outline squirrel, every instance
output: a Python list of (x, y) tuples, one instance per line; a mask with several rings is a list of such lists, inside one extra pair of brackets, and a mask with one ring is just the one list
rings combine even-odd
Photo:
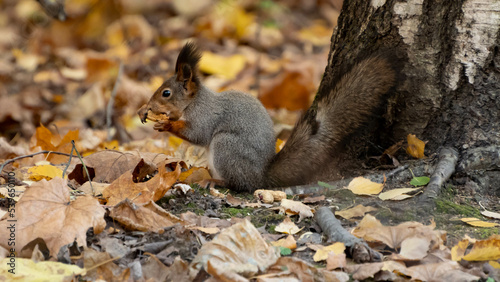
[[(155, 92), (149, 101), (137, 111), (143, 123), (148, 119), (155, 121), (154, 130), (167, 131), (194, 144), (207, 147), (209, 167), (212, 177), (223, 182), (231, 190), (252, 192), (258, 188), (285, 187), (307, 184), (321, 179), (341, 143), (369, 119), (369, 115), (381, 104), (384, 96), (395, 83), (395, 72), (388, 60), (380, 56), (372, 56), (354, 65), (351, 70), (342, 76), (326, 95), (318, 95), (313, 105), (309, 110), (313, 114), (305, 115), (298, 121), (284, 147), (279, 153), (275, 153), (275, 137), (272, 120), (260, 101), (248, 94), (233, 90), (216, 93), (203, 85), (198, 74), (198, 63), (202, 55), (194, 43), (189, 42), (181, 49), (175, 65), (175, 74), (164, 82)], [(147, 116), (166, 115), (166, 119), (152, 119)]]

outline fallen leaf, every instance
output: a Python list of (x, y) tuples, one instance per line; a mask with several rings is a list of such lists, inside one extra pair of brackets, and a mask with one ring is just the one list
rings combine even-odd
[(425, 146), (425, 142), (417, 138), (416, 135), (412, 134), (408, 134), (407, 139), (408, 146), (407, 149), (407, 153), (415, 158), (425, 158), (424, 151)]
[(38, 181), (42, 179), (49, 180), (50, 180), (56, 177), (62, 178), (63, 171), (60, 169), (52, 165), (38, 165), (36, 166), (30, 167), (27, 172), (27, 174), (30, 180), (34, 181)]
[(316, 262), (322, 261), (327, 259), (330, 252), (332, 252), (337, 255), (342, 254), (343, 254), (345, 250), (345, 246), (344, 243), (340, 242), (336, 242), (336, 243), (324, 247), (316, 251), (316, 252), (313, 257), (313, 260)]
[(281, 202), (280, 208), (286, 213), (295, 215), (298, 214), (299, 216), (299, 222), (304, 218), (309, 217), (313, 217), (313, 209), (306, 205), (300, 202), (295, 201), (286, 199), (282, 199)]
[(257, 281), (321, 281), (344, 282), (349, 281), (349, 275), (343, 272), (329, 271), (315, 266), (300, 259), (292, 257), (280, 257), (276, 263), (264, 274), (257, 276)]
[(106, 281), (128, 281), (127, 276), (127, 270), (123, 270), (117, 265), (113, 262), (114, 260), (109, 253), (105, 252), (100, 252), (91, 248), (84, 248), (83, 255), (83, 263), (87, 273), (83, 276), (83, 280), (92, 281), (96, 281), (99, 279), (103, 279)]
[(304, 228), (300, 228), (293, 223), (289, 217), (286, 217), (280, 224), (276, 226), (275, 231), (278, 232), (286, 234), (290, 234), (292, 235), (297, 233), (301, 231)]
[(246, 62), (246, 58), (242, 55), (238, 54), (226, 57), (219, 55), (213, 53), (208, 51), (204, 51), (199, 66), (200, 71), (211, 74), (219, 75), (227, 79), (234, 79), (240, 71), (242, 71), (245, 66)]
[(150, 202), (151, 200), (156, 201), (160, 200), (177, 180), (181, 172), (181, 167), (185, 165), (183, 162), (175, 162), (167, 164), (169, 165), (175, 165), (175, 170), (170, 172), (167, 171), (166, 166), (167, 160), (158, 165), (158, 173), (147, 182), (141, 182), (137, 183), (133, 182), (132, 171), (126, 172), (116, 180), (112, 182), (110, 186), (103, 190), (102, 195), (108, 201), (107, 205), (115, 205), (128, 198), (137, 204), (144, 204)]
[(345, 268), (347, 264), (346, 258), (346, 254), (345, 253), (337, 254), (333, 252), (329, 252), (326, 261), (327, 264), (326, 269), (329, 270), (333, 270), (339, 268)]
[(369, 278), (373, 278), (375, 274), (382, 270), (383, 265), (384, 267), (384, 262), (376, 262), (374, 263), (368, 263), (349, 265), (346, 266), (345, 269), (349, 274), (351, 274), (353, 279), (360, 280), (364, 280)]
[(198, 252), (198, 253), (191, 263), (190, 268), (190, 276), (192, 280), (203, 267), (214, 279), (225, 281), (242, 281), (243, 277), (249, 278), (255, 275), (259, 272), (264, 271), (278, 260), (279, 256), (277, 248), (271, 246), (263, 239), (258, 231), (247, 219), (225, 229), (215, 238), (211, 241), (204, 244)]
[(346, 219), (350, 219), (356, 217), (361, 217), (365, 215), (366, 213), (377, 210), (378, 209), (370, 206), (356, 205), (358, 206), (356, 206), (352, 208), (339, 211), (336, 211), (335, 214), (342, 217)]
[(347, 188), (347, 189), (351, 190), (354, 194), (361, 195), (374, 195), (380, 193), (383, 189), (384, 184), (382, 183), (377, 183), (363, 177), (355, 177), (349, 184)]
[[(77, 275), (84, 275), (87, 271), (75, 265), (71, 265), (59, 262), (51, 261), (42, 261), (36, 262), (30, 259), (22, 258), (16, 258), (14, 267), (9, 266), (10, 258), (5, 258), (1, 261), (0, 270), (0, 279), (7, 281), (66, 281), (75, 280)], [(14, 269), (14, 273), (8, 271)]]
[[(40, 146), (44, 150), (55, 151), (70, 154), (72, 147), (71, 140), (78, 140), (79, 132), (78, 130), (69, 131), (62, 139), (59, 135), (53, 135), (50, 130), (42, 125), (36, 129), (36, 132), (33, 137), (36, 145), (34, 146)], [(56, 155), (51, 153), (46, 159), (56, 164), (67, 162), (68, 158), (67, 156)]]
[[(16, 246), (20, 246), (21, 248), (31, 241), (39, 237), (45, 240), (52, 256), (58, 255), (60, 247), (73, 242), (75, 238), (79, 246), (86, 246), (86, 233), (89, 227), (93, 227), (95, 235), (99, 233), (105, 228), (104, 214), (105, 212), (97, 200), (90, 196), (77, 197), (76, 201), (70, 201), (70, 196), (66, 181), (60, 178), (55, 178), (50, 181), (42, 180), (33, 184), (24, 194), (16, 205), (15, 219), (17, 219), (15, 230), (16, 234)], [(11, 223), (4, 217), (0, 222), (0, 236), (3, 238), (8, 238), (9, 231), (7, 228)], [(6, 247), (7, 242), (0, 242), (1, 244)]]
[(420, 260), (424, 258), (428, 253), (430, 245), (430, 239), (426, 237), (409, 237), (401, 242), (401, 248), (399, 253), (397, 256), (397, 260)]
[(496, 260), (500, 259), (500, 235), (494, 235), (489, 238), (485, 240), (480, 240), (475, 243), (474, 244), (471, 250), (468, 254), (463, 257), (464, 260), (471, 261), (479, 261)]
[(331, 35), (332, 35), (331, 27), (326, 26), (325, 22), (320, 21), (316, 21), (314, 24), (308, 27), (304, 28), (299, 31), (299, 38), (302, 40), (307, 41), (317, 46), (328, 45), (330, 44)]
[(493, 212), (485, 210), (486, 211), (481, 211), (481, 213), (483, 216), (495, 219), (500, 219), (500, 213)]
[(421, 189), (419, 188), (399, 188), (397, 189), (393, 189), (379, 194), (379, 198), (382, 200), (402, 200), (408, 198), (414, 197), (414, 195), (408, 195), (405, 193), (410, 193)]
[(469, 244), (469, 240), (465, 239), (458, 242), (457, 245), (453, 246), (451, 250), (451, 259), (454, 261), (460, 261), (464, 256), (466, 251)]
[(289, 248), (287, 249), (293, 250), (297, 248), (297, 244), (293, 236), (292, 235), (288, 235), (287, 237), (271, 243), (273, 246), (278, 247)]
[(413, 177), (411, 181), (410, 180), (410, 184), (416, 186), (416, 187), (420, 186), (424, 186), (428, 184), (430, 182), (430, 178), (425, 176), (420, 176), (422, 177)]
[(472, 217), (470, 218), (461, 218), (461, 222), (462, 221), (470, 225), (478, 227), (494, 227), (499, 225), (499, 224), (491, 222), (486, 222), (476, 218), (472, 218)]
[(130, 230), (147, 231), (159, 233), (163, 233), (164, 229), (177, 223), (183, 223), (182, 220), (166, 211), (152, 201), (145, 204), (136, 204), (127, 199), (115, 205), (112, 209), (110, 215), (113, 219), (121, 223), (126, 229)]

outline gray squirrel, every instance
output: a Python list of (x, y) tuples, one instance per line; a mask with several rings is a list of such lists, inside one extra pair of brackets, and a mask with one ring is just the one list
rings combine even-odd
[(276, 155), (275, 150), (275, 139), (272, 120), (259, 100), (245, 93), (231, 90), (217, 93), (207, 88), (201, 83), (198, 73), (198, 64), (201, 54), (193, 42), (186, 44), (180, 52), (175, 67), (175, 74), (164, 82), (155, 92), (147, 104), (141, 107), (138, 112), (143, 124), (148, 119), (155, 121), (154, 129), (169, 132), (193, 144), (208, 147), (209, 157), (209, 168), (213, 177), (232, 190), (251, 192), (259, 188), (285, 187), (310, 183), (335, 172), (324, 171), (332, 159), (332, 151), (367, 120), (369, 116), (380, 104), (384, 94), (392, 87), (395, 81), (395, 72), (389, 62), (382, 57), (376, 56), (366, 59), (355, 65), (343, 76), (327, 94), (319, 98), (314, 119), (304, 117), (299, 120), (282, 150)]

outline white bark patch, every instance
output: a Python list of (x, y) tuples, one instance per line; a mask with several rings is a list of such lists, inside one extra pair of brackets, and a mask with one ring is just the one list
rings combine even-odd
[(371, 3), (372, 7), (374, 7), (376, 9), (384, 5), (386, 1), (387, 0), (372, 0)]
[(458, 34), (456, 38), (453, 55), (447, 67), (448, 79), (448, 87), (453, 90), (457, 89), (460, 75), (465, 68), (465, 74), (469, 83), (473, 84), (475, 76), (478, 70), (482, 68), (490, 52), (489, 49), (496, 43), (498, 30), (500, 26), (500, 1), (494, 0), (470, 0), (465, 2), (462, 8), (463, 13), (463, 17), (457, 20), (455, 24)]
[(404, 43), (410, 45), (414, 43), (414, 39), (419, 27), (420, 19), (421, 14), (422, 16), (422, 8), (423, 0), (410, 0), (408, 1), (395, 3), (394, 8), (394, 14), (398, 16), (401, 20), (401, 24), (399, 29), (399, 33), (402, 38)]

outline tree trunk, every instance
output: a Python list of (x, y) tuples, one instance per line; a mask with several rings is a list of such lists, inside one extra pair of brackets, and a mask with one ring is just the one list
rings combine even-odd
[(360, 58), (382, 51), (389, 54), (399, 62), (401, 77), (397, 83), (394, 95), (390, 98), (384, 116), (386, 121), (375, 135), (372, 129), (372, 139), (376, 134), (382, 149), (401, 140), (405, 140), (408, 134), (414, 134), (419, 138), (427, 141), (426, 154), (438, 153), (442, 146), (454, 147), (460, 153), (456, 171), (467, 176), (480, 186), (483, 193), (500, 195), (500, 99), (500, 0), (439, 1), (409, 0), (405, 1), (387, 0), (345, 0), (337, 27), (333, 34), (328, 63), (318, 93), (323, 93), (322, 89), (330, 88), (342, 72), (343, 67), (351, 65)]

